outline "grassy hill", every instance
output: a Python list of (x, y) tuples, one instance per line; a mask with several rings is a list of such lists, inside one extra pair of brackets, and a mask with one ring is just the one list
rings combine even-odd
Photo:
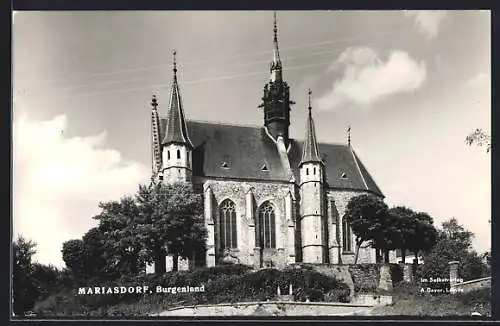
[(385, 315), (396, 316), (394, 315), (411, 316), (469, 316), (474, 312), (478, 312), (483, 316), (491, 317), (491, 289), (481, 289), (467, 293), (447, 294), (419, 294), (419, 287), (415, 285), (404, 285), (403, 284), (394, 288), (393, 294), (393, 305), (374, 308), (371, 315)]

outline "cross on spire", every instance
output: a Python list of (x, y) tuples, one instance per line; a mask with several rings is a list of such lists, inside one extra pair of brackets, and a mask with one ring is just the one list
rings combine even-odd
[(158, 105), (156, 97), (156, 95), (153, 95), (152, 98), (151, 106), (156, 110), (156, 109)]
[(311, 110), (311, 98), (312, 92), (310, 88), (308, 90), (308, 108), (310, 112)]
[(351, 144), (351, 126), (349, 125), (347, 129), (348, 143), (349, 147)]
[(175, 49), (173, 52), (173, 70), (175, 74), (177, 71), (176, 56), (177, 52)]
[(277, 24), (276, 11), (274, 11), (274, 41), (277, 42)]

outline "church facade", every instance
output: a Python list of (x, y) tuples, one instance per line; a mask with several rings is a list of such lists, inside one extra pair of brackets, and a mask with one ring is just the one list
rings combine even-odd
[[(355, 247), (354, 235), (343, 217), (348, 201), (353, 197), (364, 193), (384, 198), (382, 193), (350, 144), (328, 144), (317, 141), (310, 99), (306, 126), (293, 126), (303, 128), (305, 136), (303, 140), (289, 138), (291, 104), (290, 88), (283, 76), (283, 69), (279, 54), (276, 21), (275, 17), (274, 24), (274, 55), (270, 68), (270, 78), (264, 89), (261, 107), (264, 113), (263, 126), (250, 126), (192, 121), (188, 119), (189, 114), (183, 109), (174, 52), (174, 74), (166, 117), (160, 118), (157, 99), (153, 97), (152, 108), (153, 179), (164, 183), (189, 182), (203, 195), (205, 223), (208, 233), (206, 256), (202, 260), (201, 265), (213, 266), (227, 260), (257, 267), (282, 267), (297, 262), (324, 264), (353, 263)], [(375, 263), (375, 249), (366, 247), (359, 250), (358, 263)]]

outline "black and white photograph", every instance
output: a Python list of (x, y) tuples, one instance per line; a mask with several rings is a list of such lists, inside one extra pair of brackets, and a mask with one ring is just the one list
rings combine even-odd
[(98, 318), (168, 318), (346, 317), (466, 318), (491, 319), (491, 12), (487, 10), (311, 10), (243, 11), (159, 10), (31, 11), (21, 10), (12, 12), (12, 204), (11, 319)]

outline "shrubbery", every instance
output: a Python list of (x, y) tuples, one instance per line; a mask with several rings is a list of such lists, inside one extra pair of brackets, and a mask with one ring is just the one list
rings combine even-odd
[(357, 294), (358, 292), (365, 293), (371, 293), (377, 290), (380, 277), (379, 265), (375, 264), (358, 264), (354, 265), (349, 265), (349, 272), (352, 277), (354, 285), (354, 290)]
[(288, 294), (290, 284), (292, 285), (294, 299), (298, 301), (304, 301), (308, 298), (311, 301), (347, 302), (350, 292), (347, 285), (335, 279), (307, 269), (299, 269), (289, 268), (284, 270), (266, 269), (251, 273), (251, 268), (243, 265), (223, 266), (209, 268), (202, 268), (191, 271), (169, 272), (162, 276), (146, 275), (135, 277), (123, 277), (119, 280), (100, 284), (98, 286), (126, 286), (149, 285), (152, 290), (157, 284), (165, 287), (174, 286), (205, 286), (205, 292), (194, 293), (162, 294), (145, 294), (77, 295), (77, 288), (65, 290), (52, 295), (35, 306), (34, 311), (38, 314), (44, 316), (70, 315), (93, 316), (137, 314), (144, 315), (151, 313), (156, 309), (165, 309), (179, 304), (186, 305), (233, 302), (273, 300), (277, 298), (277, 289), (279, 285), (282, 294)]

